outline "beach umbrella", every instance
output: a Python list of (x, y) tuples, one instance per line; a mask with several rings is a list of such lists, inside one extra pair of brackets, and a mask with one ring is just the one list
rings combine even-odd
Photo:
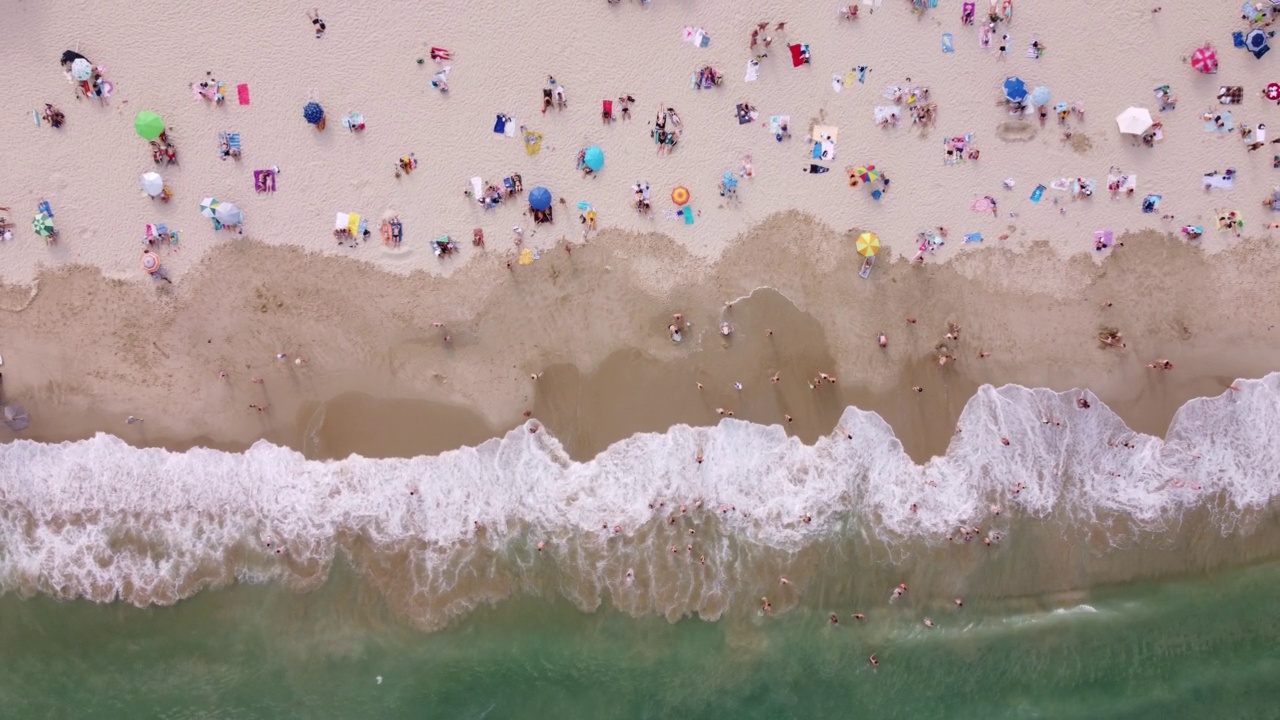
[(25, 429), (29, 426), (30, 418), (26, 410), (21, 405), (15, 404), (9, 404), (4, 407), (4, 420), (6, 425), (12, 430), (17, 431)]
[(1009, 77), (1004, 82), (1003, 87), (1006, 99), (1013, 102), (1020, 102), (1026, 97), (1027, 93), (1025, 83), (1020, 77)]
[(60, 64), (65, 65), (69, 63), (73, 63), (78, 59), (83, 59), (88, 60), (81, 54), (72, 50), (66, 50), (61, 54)]
[(318, 125), (324, 118), (324, 112), (322, 107), (316, 102), (309, 102), (304, 106), (303, 113), (304, 118), (309, 124)]
[(876, 254), (881, 244), (878, 236), (870, 232), (863, 232), (858, 237), (856, 241), (856, 249), (858, 253), (865, 257), (869, 257)]
[(1139, 135), (1147, 131), (1154, 124), (1150, 113), (1147, 109), (1138, 107), (1130, 107), (1115, 118), (1121, 133), (1126, 134)]
[(34, 216), (32, 223), (33, 230), (38, 236), (45, 237), (50, 237), (54, 232), (54, 225), (53, 218), (45, 212), (41, 212)]
[(1267, 86), (1264, 92), (1267, 99), (1274, 101), (1280, 101), (1280, 83), (1271, 82)]
[(1206, 45), (1197, 49), (1192, 55), (1191, 60), (1191, 64), (1193, 68), (1200, 72), (1208, 74), (1216, 73), (1218, 64), (1215, 50), (1210, 45)]
[(688, 203), (690, 199), (690, 192), (685, 186), (678, 186), (671, 192), (671, 198), (674, 203), (682, 206)]
[(534, 210), (540, 211), (544, 211), (550, 208), (552, 204), (552, 195), (548, 189), (542, 186), (537, 186), (530, 191), (528, 199), (530, 207)]
[(78, 81), (87, 81), (93, 76), (93, 65), (86, 59), (81, 57), (76, 59), (72, 62), (71, 69), (71, 74), (74, 79)]
[(1246, 46), (1249, 51), (1256, 53), (1267, 47), (1267, 36), (1265, 32), (1260, 29), (1255, 29), (1246, 34), (1245, 41)]
[(141, 263), (142, 268), (149, 274), (154, 274), (160, 270), (160, 258), (155, 252), (147, 251), (142, 254)]
[(855, 173), (858, 179), (864, 182), (871, 182), (879, 180), (881, 176), (881, 172), (873, 165), (868, 166), (860, 166), (855, 169)]
[(1038, 107), (1047, 105), (1050, 99), (1050, 89), (1042, 85), (1036, 87), (1031, 93), (1031, 104)]
[(234, 203), (228, 202), (220, 202), (213, 209), (213, 218), (225, 225), (238, 225), (242, 223), (243, 219), (242, 211)]
[(141, 189), (148, 195), (152, 197), (159, 196), (163, 191), (164, 187), (164, 183), (160, 174), (153, 171), (142, 174), (140, 183)]
[(164, 132), (165, 128), (163, 121), (156, 113), (146, 110), (137, 113), (135, 120), (135, 129), (142, 138), (149, 141), (155, 140)]
[(593, 172), (598, 171), (603, 167), (604, 161), (604, 154), (601, 148), (597, 146), (592, 146), (587, 148), (584, 154), (584, 164)]
[(207, 197), (200, 202), (200, 210), (201, 214), (208, 218), (213, 219), (215, 215), (216, 208), (220, 205), (219, 201), (211, 197)]

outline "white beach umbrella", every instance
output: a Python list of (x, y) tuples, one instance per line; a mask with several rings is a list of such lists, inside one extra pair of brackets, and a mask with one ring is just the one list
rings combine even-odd
[(1150, 113), (1147, 109), (1138, 107), (1130, 107), (1115, 118), (1121, 133), (1126, 134), (1139, 135), (1147, 131), (1154, 124)]
[(214, 208), (214, 218), (226, 225), (237, 225), (242, 223), (243, 219), (242, 212), (234, 203), (228, 202), (221, 202)]
[(71, 66), (71, 74), (74, 79), (80, 81), (86, 81), (93, 75), (93, 66), (89, 61), (82, 57), (74, 60)]
[(152, 197), (157, 197), (163, 192), (164, 184), (163, 180), (160, 174), (153, 171), (145, 173), (141, 176), (141, 189), (148, 195)]

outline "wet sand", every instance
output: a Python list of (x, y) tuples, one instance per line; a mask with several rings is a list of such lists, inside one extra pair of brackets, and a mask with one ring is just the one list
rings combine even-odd
[[(363, 264), (243, 241), (215, 250), (188, 283), (148, 286), (112, 281), (86, 268), (44, 273), (36, 290), (5, 287), (0, 317), (7, 396), (26, 405), (35, 419), (24, 437), (56, 442), (108, 431), (138, 445), (246, 447), (261, 437), (324, 457), (430, 454), (505, 432), (532, 413), (580, 460), (635, 432), (661, 431), (675, 423), (714, 425), (719, 407), (753, 422), (781, 424), (807, 442), (830, 431), (845, 406), (880, 412), (918, 462), (945, 451), (958, 413), (981, 383), (1091, 389), (1137, 430), (1161, 435), (1176, 408), (1192, 397), (1219, 394), (1237, 377), (1258, 377), (1277, 368), (1269, 346), (1280, 318), (1266, 280), (1278, 271), (1266, 241), (1246, 241), (1211, 258), (1173, 238), (1152, 234), (1132, 236), (1099, 265), (1082, 258), (1064, 262), (1043, 245), (1021, 253), (994, 248), (940, 265), (913, 266), (885, 252), (869, 281), (858, 278), (851, 231), (839, 233), (797, 212), (771, 217), (710, 268), (662, 236), (604, 232), (591, 245), (556, 249), (529, 267), (508, 266), (500, 255), (466, 266), (452, 278), (387, 276)], [(953, 365), (939, 369), (935, 356), (951, 322), (961, 327)], [(1095, 337), (1103, 324), (1121, 328), (1129, 348), (1105, 348)], [(666, 328), (677, 311), (691, 324), (682, 343), (671, 343)], [(1171, 372), (1147, 371), (1145, 363), (1167, 356), (1176, 364)], [(822, 371), (839, 379), (811, 390), (807, 382)], [(716, 332), (722, 320), (735, 328), (727, 339)], [(875, 335), (884, 330), (889, 348), (877, 348)], [(146, 422), (125, 426), (128, 414)]]

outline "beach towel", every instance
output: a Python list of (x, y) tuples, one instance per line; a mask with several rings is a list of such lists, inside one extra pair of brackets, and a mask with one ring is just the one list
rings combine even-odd
[(1099, 230), (1094, 232), (1095, 250), (1099, 251), (1112, 247), (1114, 237), (1112, 230)]
[(509, 117), (503, 114), (497, 114), (493, 128), (493, 132), (496, 134), (505, 134), (507, 125), (510, 121)]
[(272, 169), (254, 170), (254, 182), (255, 192), (260, 193), (274, 193), (276, 190), (276, 174)]
[(709, 46), (711, 39), (700, 27), (695, 34), (695, 40), (694, 44), (698, 47), (705, 48)]
[(976, 198), (970, 205), (971, 210), (978, 212), (989, 212), (994, 210), (995, 206), (990, 197)]
[(891, 118), (901, 118), (901, 107), (896, 105), (890, 106), (886, 105), (874, 107), (874, 119), (877, 124), (891, 122)]
[(679, 212), (682, 216), (686, 225), (690, 225), (694, 224), (695, 218), (693, 208), (689, 205), (685, 205)]
[(808, 44), (793, 44), (788, 46), (791, 55), (793, 67), (798, 67), (811, 61), (810, 53)]
[[(1205, 132), (1230, 132), (1234, 130), (1234, 124), (1232, 114), (1228, 111), (1224, 111), (1217, 113), (1206, 113), (1202, 116)], [(1221, 125), (1218, 124), (1220, 119)]]
[(813, 174), (821, 174), (829, 172), (829, 168), (815, 164), (810, 164), (806, 172)]
[(55, 215), (51, 208), (50, 204), (47, 200), (43, 200), (38, 203), (37, 208), (38, 213), (42, 213), (48, 215), (50, 219), (55, 217)]
[(863, 279), (868, 279), (874, 266), (875, 255), (872, 255), (865, 258), (859, 273), (859, 276)]
[(535, 155), (540, 151), (543, 140), (542, 133), (530, 131), (524, 132), (524, 143), (527, 157)]
[(473, 177), (469, 180), (472, 190), (473, 198), (479, 201), (483, 201), (484, 193), (483, 182), (482, 178), (477, 176), (478, 177)]
[(950, 33), (944, 33), (942, 36), (942, 51), (945, 53), (952, 53), (954, 50), (954, 44), (953, 35)]
[(791, 116), (772, 116), (770, 119), (769, 133), (773, 135), (778, 142), (781, 142), (784, 138), (783, 126), (790, 128)]
[(347, 230), (350, 220), (350, 214), (338, 212), (335, 217), (334, 230)]
[(1129, 174), (1125, 174), (1109, 173), (1107, 179), (1109, 190), (1114, 193), (1136, 191), (1137, 183), (1137, 175)]
[(1243, 97), (1243, 86), (1223, 86), (1219, 88), (1218, 97), (1218, 101), (1222, 104), (1241, 104)]
[(844, 82), (843, 78), (838, 74), (833, 74), (831, 82), (833, 91), (839, 93), (842, 91)]
[(746, 104), (738, 104), (736, 107), (736, 112), (738, 123), (741, 125), (751, 123), (755, 118), (757, 113), (753, 110), (748, 110)]
[(982, 233), (978, 232), (969, 233), (964, 236), (965, 240), (963, 241), (966, 243), (978, 243), (983, 242), (983, 237)]
[(757, 60), (751, 59), (747, 61), (747, 68), (744, 81), (748, 83), (754, 82), (758, 79), (760, 64)]
[(240, 106), (250, 105), (250, 97), (249, 86), (246, 84), (242, 83), (237, 85), (237, 90), (238, 102)]
[(1034, 189), (1029, 199), (1034, 203), (1039, 203), (1043, 196), (1046, 187), (1042, 184), (1038, 184)]
[[(1236, 31), (1231, 34), (1234, 48), (1245, 48), (1246, 46), (1245, 37), (1243, 31)], [(1252, 6), (1251, 3), (1245, 3), (1245, 15), (1249, 15), (1249, 10)]]
[(1142, 212), (1150, 214), (1153, 213), (1158, 206), (1163, 196), (1156, 194), (1149, 194), (1142, 200)]
[(1228, 190), (1233, 189), (1234, 177), (1235, 173), (1234, 169), (1229, 169), (1224, 172), (1214, 172), (1203, 174), (1202, 182), (1204, 189), (1223, 189)]

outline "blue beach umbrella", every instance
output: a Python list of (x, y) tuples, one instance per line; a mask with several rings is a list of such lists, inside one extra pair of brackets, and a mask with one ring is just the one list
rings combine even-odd
[(1267, 46), (1268, 40), (1266, 33), (1260, 29), (1255, 29), (1248, 33), (1245, 39), (1245, 43), (1248, 50), (1255, 53)]
[(324, 112), (321, 106), (315, 102), (309, 102), (304, 107), (303, 112), (304, 118), (309, 124), (316, 125), (320, 123), (324, 117)]
[(603, 167), (604, 161), (604, 154), (601, 148), (597, 146), (592, 146), (586, 149), (584, 156), (584, 164), (593, 172), (598, 171)]
[(1003, 85), (1005, 96), (1009, 101), (1016, 102), (1020, 102), (1026, 97), (1027, 93), (1026, 87), (1024, 81), (1018, 77), (1010, 77), (1005, 80)]
[(1050, 89), (1042, 85), (1036, 87), (1032, 92), (1030, 98), (1033, 105), (1038, 107), (1047, 105), (1050, 99)]
[(550, 192), (546, 187), (538, 186), (531, 190), (528, 198), (530, 207), (534, 210), (540, 211), (544, 211), (550, 208), (552, 204), (552, 196)]

